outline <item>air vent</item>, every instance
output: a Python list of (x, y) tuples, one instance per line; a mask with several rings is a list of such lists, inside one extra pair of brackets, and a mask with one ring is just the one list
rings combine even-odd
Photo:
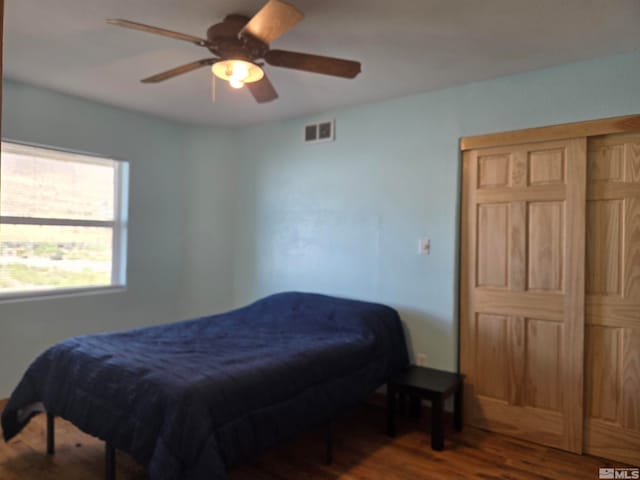
[(334, 141), (335, 139), (335, 120), (306, 125), (305, 128), (305, 143), (316, 143)]

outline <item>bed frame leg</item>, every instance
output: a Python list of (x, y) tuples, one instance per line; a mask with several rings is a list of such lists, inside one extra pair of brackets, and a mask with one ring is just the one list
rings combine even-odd
[(111, 444), (107, 442), (106, 444), (105, 467), (105, 480), (115, 480), (116, 476), (116, 455), (115, 448)]
[(330, 419), (327, 424), (326, 437), (326, 455), (325, 460), (327, 465), (331, 465), (333, 462), (333, 441), (332, 422)]
[(54, 455), (55, 451), (55, 441), (54, 422), (55, 416), (47, 411), (46, 415), (47, 419), (47, 455)]

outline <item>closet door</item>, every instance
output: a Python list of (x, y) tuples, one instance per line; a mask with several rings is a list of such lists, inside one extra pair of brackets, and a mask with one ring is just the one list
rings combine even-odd
[(640, 466), (640, 134), (596, 137), (589, 140), (588, 171), (586, 302), (585, 421), (584, 448), (586, 452)]
[(572, 139), (506, 147), (466, 151), (464, 155), (461, 272), (461, 344), (460, 349), (461, 369), (465, 376), (465, 423), (574, 452), (582, 450), (583, 396), (583, 364), (586, 177), (586, 139)]

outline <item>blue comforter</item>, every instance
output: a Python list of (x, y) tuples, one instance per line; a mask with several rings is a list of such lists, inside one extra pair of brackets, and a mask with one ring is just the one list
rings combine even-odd
[(18, 385), (2, 415), (3, 436), (7, 441), (20, 432), (31, 416), (30, 407), (41, 402), (48, 411), (69, 420), (84, 431), (112, 443), (115, 448), (129, 453), (147, 468), (151, 480), (198, 479), (223, 479), (230, 467), (252, 459), (271, 446), (329, 418), (339, 410), (363, 400), (395, 371), (407, 366), (408, 360), (402, 327), (396, 311), (382, 305), (303, 293), (283, 293), (267, 297), (246, 307), (223, 314), (189, 321), (122, 332), (73, 338), (53, 346), (33, 362)]

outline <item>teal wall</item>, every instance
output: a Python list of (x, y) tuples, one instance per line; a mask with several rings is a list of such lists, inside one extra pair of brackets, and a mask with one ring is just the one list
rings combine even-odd
[(193, 128), (186, 134), (187, 195), (184, 266), (185, 273), (181, 287), (181, 301), (183, 316), (190, 318), (228, 310), (234, 307), (233, 276), (233, 266), (235, 243), (236, 202), (238, 190), (237, 177), (236, 132), (228, 129)]
[[(185, 304), (194, 302), (192, 296), (185, 297), (196, 269), (188, 248), (188, 239), (196, 237), (203, 242), (210, 239), (190, 224), (189, 212), (195, 211), (192, 202), (201, 200), (190, 195), (191, 185), (202, 185), (201, 164), (209, 165), (214, 161), (209, 156), (198, 158), (196, 129), (9, 81), (4, 81), (3, 138), (107, 155), (130, 162), (130, 195), (128, 253), (128, 286), (123, 292), (61, 297), (28, 301), (0, 302), (0, 398), (7, 397), (29, 363), (48, 346), (67, 337), (88, 333), (129, 328), (187, 318)], [(229, 305), (229, 278), (220, 276), (221, 281), (215, 283), (210, 276), (207, 298), (209, 308), (218, 311)], [(203, 224), (207, 225), (228, 214), (226, 204), (206, 208), (211, 218), (204, 218)], [(225, 251), (227, 260), (214, 260), (221, 271), (231, 271), (231, 255)], [(221, 135), (216, 142), (218, 148), (229, 151), (230, 142)], [(222, 254), (225, 240), (217, 237), (215, 244)], [(232, 229), (217, 223), (222, 236)], [(216, 300), (223, 298), (227, 303), (216, 305)], [(230, 233), (226, 244), (232, 245)], [(215, 200), (213, 196), (202, 202)]]
[[(572, 64), (324, 114), (241, 130), (238, 143), (240, 191), (236, 227), (235, 286), (236, 304), (273, 292), (291, 289), (314, 291), (385, 302), (399, 309), (404, 318), (413, 354), (425, 352), (428, 366), (455, 369), (457, 358), (457, 236), (459, 216), (459, 138), (464, 136), (636, 113), (640, 113), (640, 57), (637, 53)], [(333, 143), (305, 145), (302, 141), (303, 124), (316, 120), (336, 118), (337, 140)], [(422, 235), (432, 238), (431, 256), (417, 256), (417, 241)]]
[[(457, 356), (456, 293), (459, 168), (458, 140), (462, 136), (636, 113), (640, 113), (640, 53), (578, 63), (309, 117), (235, 130), (190, 127), (8, 81), (4, 81), (3, 135), (9, 139), (93, 152), (131, 161), (128, 286), (125, 292), (21, 302), (0, 302), (0, 399), (8, 395), (29, 362), (45, 348), (61, 339), (78, 334), (134, 327), (222, 311), (279, 290), (307, 290), (385, 302), (401, 310), (412, 352), (424, 352), (430, 366), (454, 369)], [(304, 123), (335, 117), (338, 135), (335, 143), (304, 145), (302, 139)], [(417, 241), (423, 235), (432, 239), (431, 256), (417, 256)]]

